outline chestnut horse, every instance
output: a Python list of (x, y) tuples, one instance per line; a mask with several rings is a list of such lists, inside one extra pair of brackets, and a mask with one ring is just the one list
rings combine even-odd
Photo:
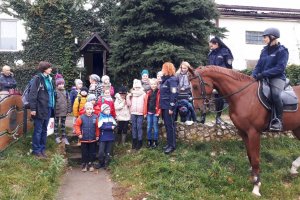
[[(227, 101), (229, 105), (229, 116), (237, 129), (245, 144), (249, 161), (252, 168), (252, 178), (254, 186), (252, 193), (260, 197), (259, 189), (261, 184), (259, 176), (260, 170), (259, 163), (260, 165), (260, 140), (261, 132), (267, 128), (270, 118), (270, 112), (267, 111), (260, 102), (257, 95), (258, 87), (258, 83), (254, 78), (232, 70), (216, 66), (208, 66), (206, 67), (200, 67), (196, 69), (189, 69), (189, 76), (192, 86), (192, 92), (194, 99), (194, 105), (196, 109), (204, 107), (204, 103), (212, 93), (213, 89), (217, 89)], [(285, 112), (283, 115), (283, 126), (284, 130), (292, 130), (296, 138), (300, 139), (300, 112), (299, 108), (297, 112)], [(292, 166), (298, 166), (294, 171), (296, 175), (297, 169), (299, 167), (300, 157), (294, 161)], [(299, 99), (300, 97), (300, 86), (293, 87)]]

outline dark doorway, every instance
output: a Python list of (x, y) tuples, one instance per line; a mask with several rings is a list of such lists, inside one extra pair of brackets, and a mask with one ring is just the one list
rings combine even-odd
[(95, 74), (99, 75), (99, 77), (102, 77), (103, 75), (103, 59), (102, 52), (100, 53), (94, 53), (93, 56), (93, 66), (92, 73)]

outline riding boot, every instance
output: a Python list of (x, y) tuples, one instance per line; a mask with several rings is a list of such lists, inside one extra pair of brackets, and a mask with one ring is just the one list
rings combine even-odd
[(204, 124), (206, 119), (206, 113), (203, 113), (201, 114), (200, 123)]
[(126, 140), (126, 134), (122, 134), (121, 143), (123, 146), (125, 144)]
[(147, 143), (147, 148), (150, 148), (152, 145), (152, 140), (148, 140)]
[(136, 149), (137, 147), (137, 139), (132, 139), (132, 149)]
[(221, 125), (223, 121), (222, 122), (221, 116), (222, 112), (221, 111), (217, 113), (216, 118), (216, 123), (217, 125)]
[(272, 120), (270, 126), (270, 130), (273, 131), (282, 131), (283, 127), (282, 121), (283, 105), (279, 103), (276, 106), (275, 104), (275, 109), (276, 117), (273, 119)]

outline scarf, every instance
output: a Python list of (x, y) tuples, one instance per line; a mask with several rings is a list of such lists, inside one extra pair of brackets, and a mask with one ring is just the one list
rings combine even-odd
[(130, 93), (131, 93), (133, 97), (138, 97), (144, 94), (145, 94), (144, 89), (143, 88), (137, 89), (138, 88), (135, 88), (131, 89)]
[(54, 96), (54, 89), (52, 83), (52, 79), (50, 75), (45, 76), (43, 73), (41, 73), (42, 77), (44, 80), (46, 87), (49, 97), (48, 107), (53, 108), (54, 108), (55, 101)]

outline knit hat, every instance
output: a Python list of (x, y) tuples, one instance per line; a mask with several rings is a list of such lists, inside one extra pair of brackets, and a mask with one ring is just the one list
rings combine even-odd
[(88, 88), (86, 87), (82, 87), (80, 91), (81, 92), (82, 91), (86, 91), (84, 92), (88, 93)]
[(100, 77), (96, 74), (91, 74), (90, 77), (90, 79), (97, 81), (95, 82), (100, 82)]
[(103, 76), (102, 76), (101, 80), (103, 83), (106, 79), (107, 80), (110, 82), (110, 80), (109, 76), (105, 75)]
[(92, 103), (90, 102), (86, 102), (84, 108), (85, 106), (85, 109), (89, 108), (93, 108), (94, 107)]
[(95, 94), (89, 94), (87, 97), (87, 102), (89, 102), (95, 100), (96, 100), (96, 98)]
[(149, 71), (147, 69), (143, 69), (145, 70), (142, 70), (141, 75), (142, 77), (144, 74), (149, 75)]
[(107, 109), (111, 107), (107, 104), (102, 104), (101, 107), (101, 112), (105, 111)]
[(64, 80), (62, 75), (60, 74), (56, 74), (55, 77), (55, 82), (56, 86), (60, 85), (61, 84), (65, 84), (65, 80)]
[(133, 84), (133, 88), (142, 88), (142, 85), (141, 80), (135, 79), (134, 78)]
[(82, 80), (78, 79), (74, 79), (76, 80), (74, 82), (76, 86), (80, 84), (83, 84)]

